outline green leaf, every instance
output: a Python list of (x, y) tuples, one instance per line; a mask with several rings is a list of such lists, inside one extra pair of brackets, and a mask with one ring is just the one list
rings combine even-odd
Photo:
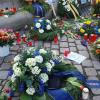
[(45, 94), (41, 96), (37, 95), (35, 95), (33, 96), (33, 100), (46, 100), (46, 95)]
[(32, 96), (29, 95), (25, 93), (23, 93), (22, 95), (21, 93), (20, 100), (32, 100)]

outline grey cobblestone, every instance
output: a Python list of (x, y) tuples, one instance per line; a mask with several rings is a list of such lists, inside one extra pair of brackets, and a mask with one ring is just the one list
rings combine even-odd
[(76, 47), (70, 47), (70, 51), (75, 52), (77, 51)]
[(94, 95), (93, 100), (100, 100), (100, 96), (95, 96)]
[(63, 53), (63, 55), (65, 51), (69, 51), (69, 48), (60, 48), (60, 53)]
[(82, 45), (77, 45), (78, 50), (82, 51), (83, 50), (87, 50), (86, 47), (85, 47)]
[(92, 89), (93, 94), (96, 94), (94, 95), (100, 94), (100, 89), (96, 88), (98, 89)]
[(75, 43), (69, 43), (69, 46), (74, 47), (72, 46), (76, 46)]
[(69, 38), (68, 37), (68, 42), (75, 42), (75, 39)]
[(88, 51), (79, 51), (79, 55), (80, 54), (88, 58), (89, 58), (89, 54)]
[(68, 47), (68, 43), (66, 42), (60, 42), (60, 47)]
[(5, 79), (7, 78), (8, 72), (9, 71), (0, 71), (0, 79), (4, 80)]
[(67, 41), (67, 37), (66, 36), (62, 36), (60, 40), (61, 41)]
[(82, 62), (82, 65), (86, 67), (93, 67), (92, 61), (90, 60), (86, 60)]
[(98, 70), (100, 70), (100, 62), (96, 61), (93, 61), (94, 68)]

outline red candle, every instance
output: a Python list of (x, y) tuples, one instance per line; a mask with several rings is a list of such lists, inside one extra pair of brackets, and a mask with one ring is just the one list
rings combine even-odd
[(84, 40), (86, 40), (87, 42), (88, 38), (88, 34), (84, 34)]

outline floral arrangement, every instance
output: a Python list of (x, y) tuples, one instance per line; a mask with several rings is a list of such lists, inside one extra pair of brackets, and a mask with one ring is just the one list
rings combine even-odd
[(30, 35), (31, 39), (36, 39), (37, 37), (37, 40), (44, 40), (42, 41), (46, 40), (48, 41), (49, 40), (53, 40), (55, 36), (57, 36), (58, 33), (59, 35), (60, 29), (55, 25), (57, 24), (47, 19), (39, 19), (38, 22), (37, 20), (35, 24), (34, 22), (33, 28), (31, 27)]
[(65, 16), (68, 18), (75, 18), (75, 20), (78, 16), (79, 18), (79, 11), (77, 10), (78, 8), (78, 4), (77, 0), (59, 0), (58, 5), (58, 9), (61, 9), (59, 10), (58, 11), (58, 15), (62, 17), (66, 17)]
[(0, 29), (0, 46), (2, 47), (8, 45), (12, 45), (15, 39), (15, 36), (13, 30), (9, 29)]
[[(81, 27), (79, 29), (79, 34), (83, 36), (84, 36), (85, 33), (89, 35), (92, 34), (96, 33), (95, 32), (95, 29), (98, 24), (98, 23), (92, 20), (89, 20), (85, 21)], [(99, 31), (99, 30), (98, 29), (98, 31)]]
[[(7, 82), (8, 86), (3, 90), (5, 92), (1, 94), (2, 97), (2, 99), (6, 92), (7, 96), (7, 98), (11, 100), (14, 95), (14, 92), (16, 92), (20, 93), (20, 100), (33, 100), (31, 99), (38, 100), (51, 100), (56, 98), (61, 98), (63, 100), (63, 95), (65, 99), (76, 100), (82, 98), (82, 92), (85, 87), (86, 87), (85, 82), (86, 81), (85, 78), (73, 65), (67, 64), (64, 62), (62, 57), (56, 55), (56, 52), (43, 49), (44, 48), (37, 48), (31, 47), (26, 49), (22, 52), (22, 53), (16, 56), (15, 56), (13, 64), (12, 69), (10, 69), (8, 73), (8, 77), (10, 76), (8, 83)], [(65, 95), (64, 95), (63, 94), (67, 94)], [(62, 94), (62, 97), (61, 95)], [(60, 97), (59, 96), (60, 94)], [(73, 98), (75, 99), (72, 99)]]
[(99, 58), (100, 58), (100, 38), (98, 38), (97, 41), (95, 41), (92, 45), (92, 50), (93, 54)]
[(7, 16), (12, 15), (16, 13), (17, 9), (14, 7), (15, 8), (11, 8), (7, 9), (9, 8), (4, 9), (0, 9), (0, 16)]

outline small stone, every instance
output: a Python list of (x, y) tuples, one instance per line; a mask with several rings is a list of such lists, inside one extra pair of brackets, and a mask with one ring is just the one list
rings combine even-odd
[(68, 43), (66, 42), (60, 42), (60, 47), (68, 47)]
[(77, 45), (77, 47), (79, 51), (83, 50), (87, 50), (87, 48), (85, 46), (81, 45)]
[(100, 100), (100, 96), (95, 96), (94, 95), (93, 100)]
[(78, 46), (79, 45), (81, 44), (81, 40), (75, 40), (75, 42)]
[(17, 51), (19, 49), (19, 45), (15, 45), (11, 47), (10, 50), (13, 51)]
[(8, 71), (0, 71), (0, 79), (6, 79), (8, 74)]
[[(96, 89), (92, 89), (93, 94), (97, 95), (100, 94), (100, 89), (98, 88)], [(100, 100), (100, 99), (99, 98), (99, 100)]]
[(93, 76), (89, 76), (88, 79), (89, 80), (99, 80), (97, 77)]
[(67, 41), (67, 37), (65, 35), (61, 37), (60, 41)]
[(71, 47), (75, 46), (75, 43), (69, 43), (70, 48)]
[(86, 60), (82, 62), (82, 65), (86, 67), (93, 67), (92, 61), (90, 60)]
[(94, 68), (98, 70), (100, 70), (100, 62), (98, 61), (93, 61)]
[(93, 68), (85, 68), (86, 75), (89, 76), (96, 76), (97, 74), (96, 70)]
[(89, 58), (89, 53), (86, 51), (79, 51), (79, 55), (80, 54), (88, 58)]
[(65, 51), (69, 51), (69, 48), (60, 48), (60, 53), (63, 53), (63, 55)]
[(70, 47), (70, 51), (75, 52), (77, 51), (76, 47)]
[(4, 60), (4, 62), (8, 62), (8, 63), (12, 62), (15, 56), (16, 55), (11, 55), (7, 56)]
[(49, 42), (45, 42), (44, 45), (45, 48), (50, 48), (50, 43)]
[(75, 39), (71, 38), (68, 38), (68, 42), (75, 42)]
[(8, 63), (3, 63), (0, 68), (1, 71), (2, 69), (5, 70), (6, 69), (7, 70), (12, 66)]
[(57, 45), (52, 45), (51, 48), (54, 49), (59, 49), (59, 46)]

